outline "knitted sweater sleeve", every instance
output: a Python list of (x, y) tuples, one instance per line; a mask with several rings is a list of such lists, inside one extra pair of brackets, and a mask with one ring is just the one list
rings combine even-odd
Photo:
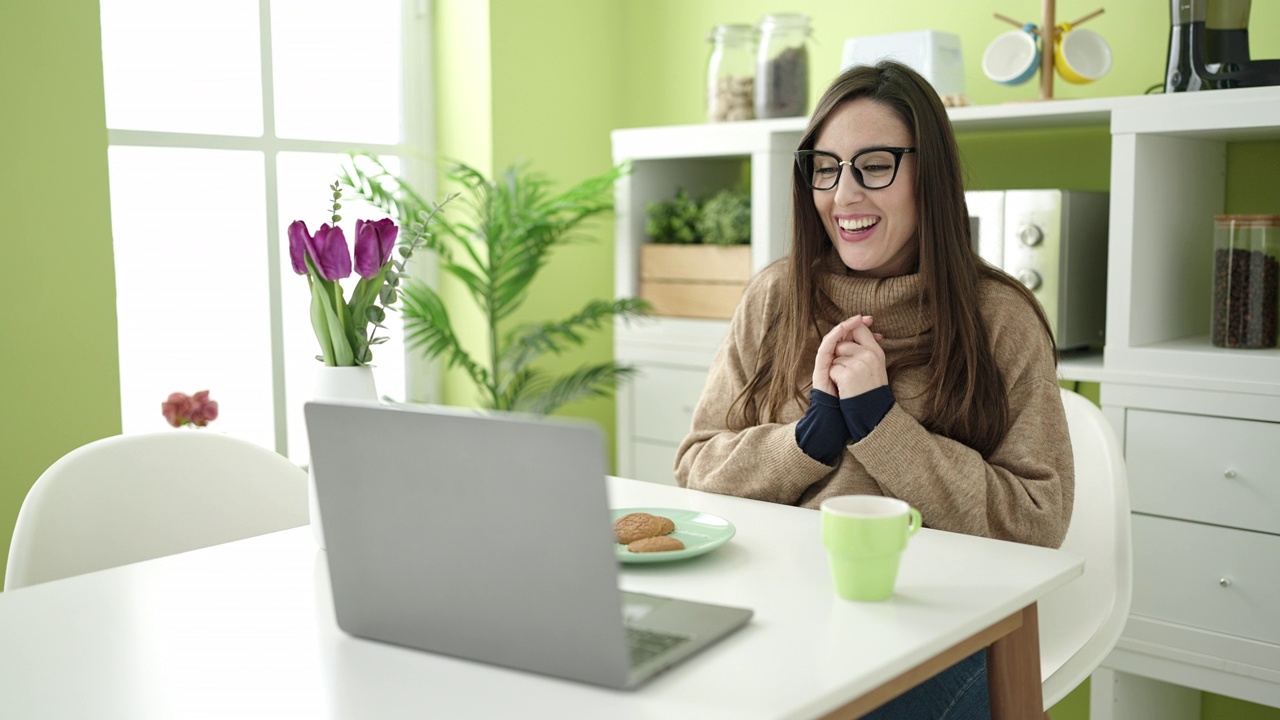
[[(960, 442), (932, 433), (901, 407), (895, 406), (866, 438), (849, 447), (849, 452), (886, 493), (904, 499), (921, 511), (926, 527), (1058, 548), (1067, 532), (1074, 495), (1074, 463), (1053, 358), (1053, 348), (1030, 314), (1030, 322), (1012, 322), (994, 328), (994, 348), (1009, 390), (1010, 427), (1002, 443), (987, 457)], [(823, 493), (842, 494), (839, 476)]]
[(779, 268), (775, 266), (762, 272), (748, 288), (731, 321), (728, 333), (710, 370), (702, 395), (696, 407), (689, 432), (677, 452), (675, 476), (681, 486), (713, 492), (794, 505), (807, 488), (833, 472), (833, 468), (810, 457), (800, 449), (796, 439), (796, 422), (759, 424), (740, 430), (730, 429), (727, 421), (729, 410), (754, 373), (766, 327), (772, 314), (770, 297), (776, 287)]

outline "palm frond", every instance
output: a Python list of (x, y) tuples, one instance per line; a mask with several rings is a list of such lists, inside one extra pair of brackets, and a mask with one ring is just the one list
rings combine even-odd
[(497, 399), (494, 404), (494, 409), (507, 410), (512, 410), (528, 402), (526, 398), (532, 394), (538, 392), (538, 387), (547, 385), (543, 374), (533, 368), (523, 368), (517, 371), (504, 374), (502, 380), (495, 389), (494, 395)]
[(540, 414), (550, 414), (566, 404), (585, 397), (606, 397), (612, 395), (617, 383), (633, 377), (638, 370), (631, 366), (612, 363), (602, 363), (594, 365), (584, 365), (552, 382), (544, 389), (539, 387), (537, 392), (526, 393), (519, 405), (511, 409)]
[(401, 312), (404, 319), (406, 346), (422, 350), (430, 357), (443, 357), (449, 367), (461, 366), (478, 386), (487, 387), (490, 379), (489, 372), (474, 360), (462, 346), (452, 327), (446, 307), (438, 294), (423, 282), (410, 282), (402, 290)]
[(510, 371), (516, 371), (528, 364), (532, 359), (545, 353), (560, 354), (569, 348), (582, 346), (587, 340), (587, 332), (601, 330), (606, 322), (614, 318), (627, 319), (640, 316), (652, 308), (646, 301), (635, 298), (623, 298), (612, 301), (591, 300), (577, 313), (561, 321), (525, 325), (509, 332), (500, 364)]

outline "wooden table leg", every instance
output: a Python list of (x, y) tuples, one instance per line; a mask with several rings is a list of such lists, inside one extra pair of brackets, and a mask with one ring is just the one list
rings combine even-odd
[(1033, 604), (1023, 609), (1021, 627), (996, 641), (988, 649), (987, 661), (990, 702), (993, 720), (1026, 720), (1045, 717), (1041, 676), (1037, 605)]

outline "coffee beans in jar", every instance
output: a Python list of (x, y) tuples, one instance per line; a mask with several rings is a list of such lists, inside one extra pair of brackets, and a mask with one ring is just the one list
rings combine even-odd
[(807, 46), (810, 30), (808, 17), (801, 14), (773, 14), (764, 17), (760, 25), (760, 44), (756, 69), (756, 86), (755, 115), (761, 118), (788, 117), (801, 116), (807, 114), (809, 77), (808, 72), (809, 62)]
[(1212, 330), (1211, 337), (1214, 346), (1230, 348), (1271, 348), (1277, 346), (1278, 320), (1280, 316), (1280, 215), (1217, 215), (1215, 221)]
[(715, 27), (708, 39), (714, 44), (708, 64), (707, 93), (707, 120), (713, 122), (748, 120), (754, 118), (756, 42), (757, 36), (755, 28), (749, 25), (722, 24)]

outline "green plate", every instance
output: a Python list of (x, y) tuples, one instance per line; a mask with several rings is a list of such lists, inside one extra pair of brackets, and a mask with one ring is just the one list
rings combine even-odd
[(676, 527), (671, 535), (681, 540), (685, 546), (684, 550), (645, 553), (630, 552), (625, 545), (616, 544), (618, 561), (625, 563), (648, 563), (674, 561), (695, 557), (709, 552), (726, 543), (734, 536), (736, 529), (732, 523), (720, 517), (698, 511), (672, 508), (633, 507), (612, 509), (613, 520), (630, 513), (641, 512), (667, 517), (673, 521)]

